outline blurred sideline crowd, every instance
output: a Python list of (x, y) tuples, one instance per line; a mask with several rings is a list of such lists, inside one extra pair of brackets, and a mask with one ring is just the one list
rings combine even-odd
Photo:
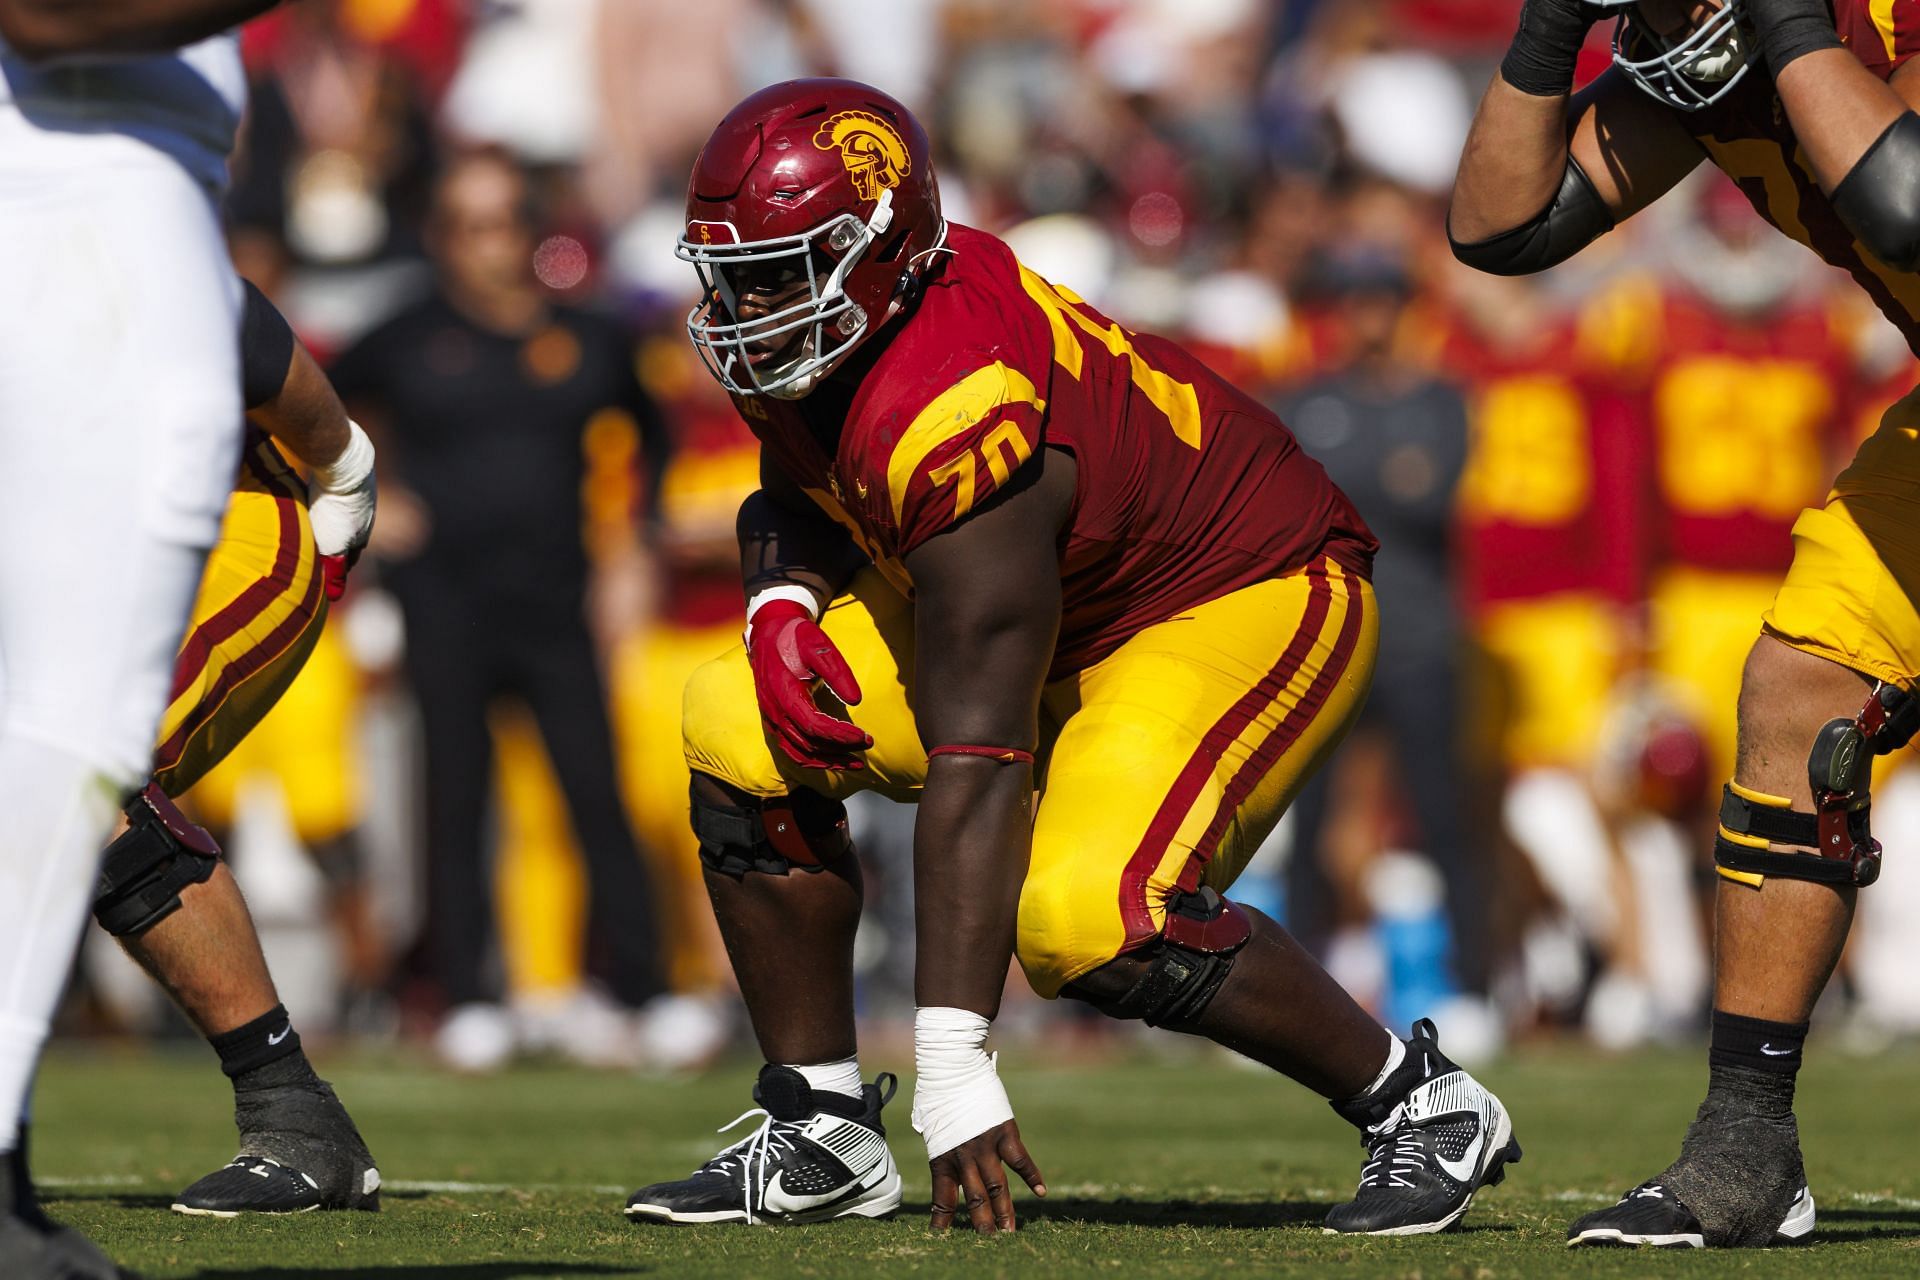
[[(753, 87), (804, 74), (874, 82), (915, 108), (933, 135), (947, 216), (1004, 235), (1027, 264), (1126, 324), (1182, 339), (1225, 376), (1272, 403), (1381, 535), (1382, 655), (1366, 720), (1250, 868), (1236, 895), (1282, 918), (1395, 1027), (1436, 1008), (1451, 1046), (1488, 1054), (1515, 1037), (1572, 1030), (1612, 1049), (1698, 1033), (1709, 988), (1710, 844), (1720, 784), (1731, 774), (1738, 672), (1792, 549), (1788, 529), (1917, 371), (1902, 341), (1843, 280), (1763, 225), (1725, 179), (1703, 179), (1546, 277), (1500, 280), (1455, 266), (1445, 240), (1444, 207), (1472, 104), (1510, 35), (1519, 0), (582, 0), (304, 0), (245, 31), (254, 95), (228, 210), (237, 265), (281, 305), (382, 448), (380, 526), (313, 658), (280, 707), (187, 804), (223, 838), (302, 1032), (427, 1038), (449, 1066), (483, 1071), (529, 1051), (612, 1065), (694, 1068), (743, 1036), (688, 829), (678, 722), (686, 675), (741, 634), (734, 510), (757, 482), (756, 445), (685, 340), (695, 276), (672, 253), (690, 160), (719, 116)], [(1889, 850), (1826, 1011), (1864, 1048), (1919, 1031), (1920, 776), (1900, 753), (1876, 780), (1875, 832)], [(871, 798), (854, 813), (870, 894), (857, 960), (870, 1017), (911, 1016), (910, 813)], [(164, 1031), (165, 1000), (102, 938), (92, 938), (68, 1027)], [(1015, 1001), (1004, 1024), (1088, 1033), (1073, 1009)]]

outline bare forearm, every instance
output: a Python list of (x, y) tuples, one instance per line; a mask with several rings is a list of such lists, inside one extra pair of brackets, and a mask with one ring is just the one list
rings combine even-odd
[(1909, 108), (1900, 96), (1845, 49), (1836, 48), (1810, 53), (1793, 61), (1775, 79), (1782, 105), (1822, 189), (1830, 195), (1892, 122)]
[(916, 827), (915, 856), (916, 957), (915, 999), (918, 1006), (963, 1008), (990, 1018), (996, 1015), (1013, 950), (1019, 897), (1028, 864), (1032, 818), (1032, 767), (973, 757), (941, 756), (931, 763)]
[(0, 34), (15, 51), (33, 60), (91, 53), (133, 53), (161, 51), (203, 39), (254, 17), (273, 7), (279, 0), (0, 0)]
[(1449, 230), (1456, 241), (1473, 242), (1490, 238), (1524, 224), (1548, 205), (1563, 178), (1567, 157), (1567, 96), (1536, 96), (1517, 90), (1497, 74), (1482, 100), (1464, 148), (1449, 215)]
[(349, 442), (349, 421), (347, 412), (324, 373), (304, 348), (296, 345), (286, 379), (277, 395), (248, 412), (250, 418), (308, 467), (327, 467), (339, 458)]
[(764, 489), (751, 494), (742, 504), (737, 523), (742, 581), (748, 596), (765, 586), (795, 583), (814, 591), (821, 607), (843, 591), (865, 560), (845, 531), (822, 513), (797, 510), (780, 502)]

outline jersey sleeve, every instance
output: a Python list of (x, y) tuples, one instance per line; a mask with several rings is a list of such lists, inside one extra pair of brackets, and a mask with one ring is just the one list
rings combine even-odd
[(1884, 80), (1889, 78), (1920, 50), (1920, 0), (1835, 0), (1834, 10), (1838, 34), (1864, 65)]
[(1044, 442), (1045, 402), (1031, 378), (1000, 359), (974, 368), (928, 402), (899, 434), (887, 457), (882, 482), (898, 537), (898, 553), (903, 557), (936, 534), (965, 519), (1035, 457)]

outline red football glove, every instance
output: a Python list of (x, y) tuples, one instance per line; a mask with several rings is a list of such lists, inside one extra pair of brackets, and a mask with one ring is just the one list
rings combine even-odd
[(855, 724), (822, 711), (813, 700), (814, 681), (818, 680), (845, 705), (857, 705), (863, 697), (858, 683), (842, 655), (801, 603), (777, 598), (764, 604), (754, 613), (748, 629), (747, 648), (763, 719), (782, 751), (802, 767), (858, 771), (866, 766), (856, 752), (872, 745), (872, 738)]
[(344, 594), (348, 574), (354, 557), (345, 554), (319, 556), (319, 567), (323, 577), (323, 589), (328, 602), (337, 602)]

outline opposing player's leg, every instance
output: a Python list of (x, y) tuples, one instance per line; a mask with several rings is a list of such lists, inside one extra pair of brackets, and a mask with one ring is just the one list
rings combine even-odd
[(1325, 1096), (1360, 1131), (1369, 1156), (1358, 1197), (1328, 1219), (1333, 1229), (1402, 1234), (1449, 1226), (1518, 1153), (1501, 1105), (1440, 1054), (1426, 1023), (1409, 1045), (1382, 1029), (1277, 924), (1220, 897), (1304, 781), (1332, 751), (1358, 711), (1370, 677), (1377, 634), (1370, 586), (1329, 561), (1303, 573), (1245, 589), (1142, 632), (1102, 663), (1048, 690), (1046, 708), (1062, 725), (1047, 764), (1018, 930), (1018, 956), (1036, 992), (1084, 999), (1105, 1013), (1204, 1036), (1272, 1067)]
[(164, 988), (214, 1048), (233, 1087), (242, 1150), (231, 1163), (192, 1184), (173, 1205), (177, 1212), (213, 1216), (335, 1208), (378, 1208), (378, 1174), (362, 1139), (328, 1084), (314, 1074), (275, 988), (244, 900), (212, 839), (171, 804), (225, 757), (273, 707), (305, 662), (325, 622), (326, 604), (304, 505), (304, 488), (264, 436), (252, 432), (241, 473), (195, 600), (191, 625), (180, 649), (153, 759), (153, 784), (127, 806), (128, 828), (108, 849), (93, 907), (97, 919)]
[(926, 760), (905, 695), (911, 681), (911, 612), (906, 602), (869, 571), (826, 611), (821, 624), (851, 666), (867, 696), (848, 714), (875, 739), (860, 774), (803, 769), (776, 752), (763, 728), (744, 650), (738, 648), (698, 670), (687, 686), (683, 726), (687, 760), (693, 772), (691, 812), (712, 905), (766, 1064), (753, 1091), (764, 1121), (754, 1133), (720, 1152), (688, 1178), (641, 1188), (629, 1199), (626, 1212), (634, 1220), (680, 1222), (814, 1221), (846, 1216), (885, 1217), (900, 1205), (900, 1178), (885, 1145), (881, 1110), (894, 1091), (890, 1074), (866, 1085), (858, 1063), (854, 1016), (853, 944), (862, 903), (860, 869), (846, 830), (842, 797), (866, 785), (909, 800), (924, 782)]
[(1912, 602), (1920, 580), (1920, 446), (1913, 438), (1920, 398), (1912, 395), (1894, 405), (1839, 479), (1827, 507), (1803, 512), (1794, 529), (1795, 559), (1746, 664), (1739, 696), (1737, 770), (1722, 807), (1716, 858), (1721, 878), (1716, 897), (1715, 994), (1708, 1092), (1673, 1164), (1613, 1205), (1572, 1223), (1569, 1244), (1762, 1245), (1802, 1240), (1812, 1233), (1816, 1214), (1802, 1165), (1792, 1103), (1809, 1017), (1840, 956), (1858, 893), (1877, 874), (1877, 848), (1866, 829), (1871, 760), (1911, 737), (1914, 706), (1908, 694), (1920, 669), (1920, 616)]
[[(7, 459), (0, 518), (0, 770), (8, 819), (0, 828), (0, 1146), (13, 1152), (22, 1104), (81, 926), (98, 858), (119, 801), (142, 780), (167, 695), (172, 662), (231, 481), (241, 412), (237, 344), (239, 294), (206, 192), (161, 153), (113, 135), (42, 134), (16, 114), (0, 117), (0, 205), (9, 242), (35, 245), (34, 252), (0, 256), (0, 455)], [(22, 1160), (9, 1160), (13, 1196), (0, 1205), (0, 1273), (12, 1277), (111, 1275), (98, 1256), (66, 1249), (33, 1212)]]

